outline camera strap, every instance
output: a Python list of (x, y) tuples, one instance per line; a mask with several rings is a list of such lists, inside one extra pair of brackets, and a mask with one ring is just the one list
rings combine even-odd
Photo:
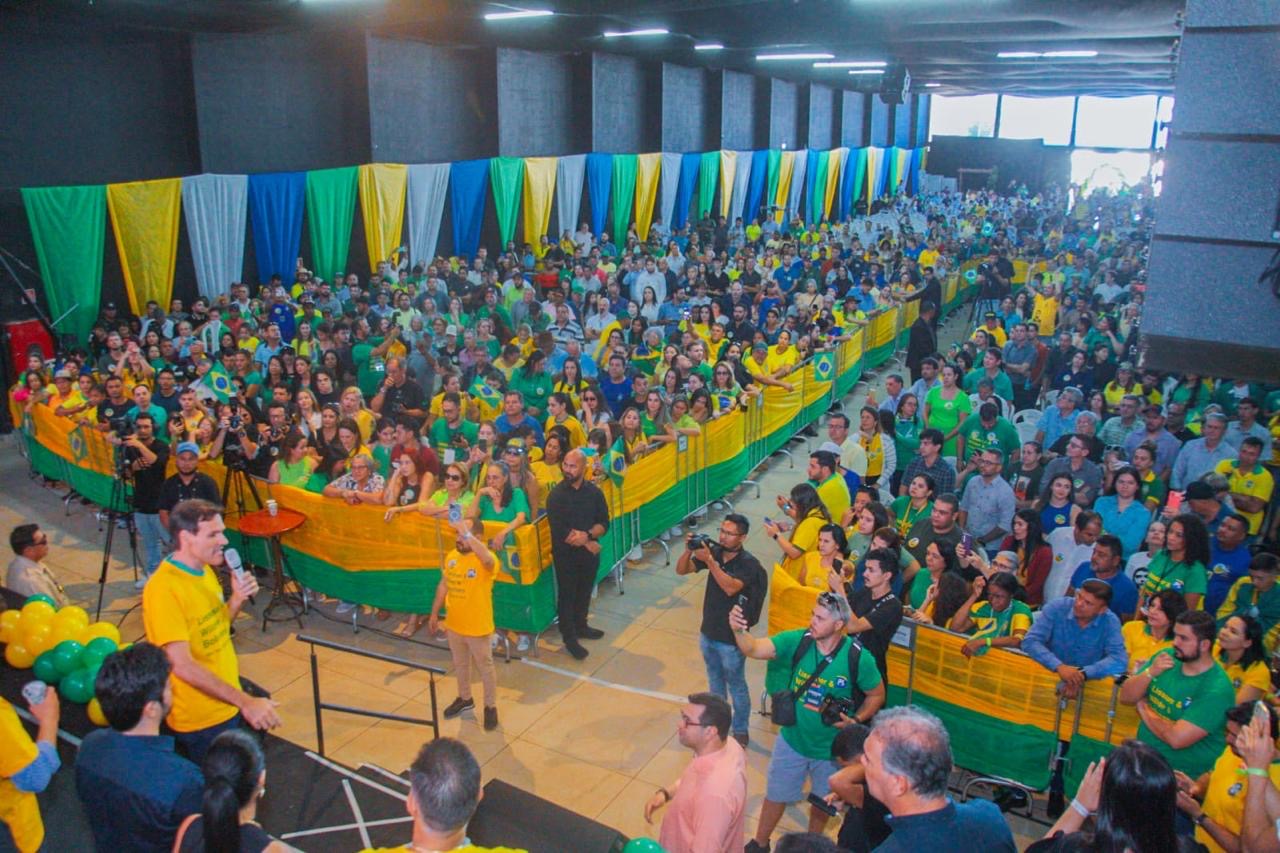
[[(825, 669), (839, 654), (843, 648), (847, 637), (842, 637), (839, 645), (831, 652), (821, 659), (806, 681), (798, 688), (792, 691), (793, 699), (798, 699), (804, 695)], [(792, 679), (794, 683), (795, 669), (800, 659), (808, 650), (807, 645), (817, 645), (810, 634), (806, 632), (799, 642), (798, 653), (792, 663)]]

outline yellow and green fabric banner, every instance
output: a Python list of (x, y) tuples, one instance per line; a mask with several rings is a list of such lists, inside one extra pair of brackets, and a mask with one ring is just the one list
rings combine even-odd
[[(536, 249), (539, 245), (541, 238), (548, 233), (551, 211), (555, 196), (558, 161), (557, 157), (531, 157), (524, 159), (525, 175), (523, 189), (523, 229), (524, 241)], [(571, 231), (572, 226), (562, 226)]]
[(107, 185), (107, 204), (112, 222), (126, 289), (132, 312), (138, 316), (144, 316), (147, 302), (154, 300), (165, 309), (170, 303), (173, 286), (181, 208), (181, 178), (155, 180)]
[(379, 262), (390, 259), (400, 246), (406, 199), (408, 171), (404, 164), (367, 164), (359, 167), (358, 181), (360, 202), (363, 215), (370, 269), (377, 270)]
[(639, 240), (644, 241), (648, 239), (657, 197), (662, 157), (661, 153), (646, 153), (637, 156), (637, 172), (635, 188), (635, 219)]

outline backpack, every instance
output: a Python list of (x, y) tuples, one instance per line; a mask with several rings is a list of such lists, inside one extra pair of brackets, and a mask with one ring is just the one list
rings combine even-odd
[[(861, 706), (865, 698), (865, 692), (859, 687), (857, 677), (863, 646), (854, 636), (847, 636), (851, 645), (848, 651), (848, 673), (850, 685), (851, 702), (857, 707)], [(806, 630), (796, 648), (791, 661), (791, 670), (793, 674), (800, 660), (804, 657), (815, 642), (810, 632)]]

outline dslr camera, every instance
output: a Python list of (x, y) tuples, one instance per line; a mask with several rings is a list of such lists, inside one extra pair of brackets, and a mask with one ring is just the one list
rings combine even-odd
[(133, 423), (126, 417), (114, 417), (109, 420), (109, 426), (111, 430), (116, 436), (122, 440), (128, 438), (134, 434)]
[(687, 541), (687, 549), (691, 551), (699, 550), (705, 547), (710, 548), (713, 543), (710, 537), (705, 534), (696, 533), (690, 535)]
[(857, 708), (851, 699), (834, 696), (828, 693), (823, 698), (819, 706), (819, 711), (823, 724), (829, 726), (836, 726), (841, 723), (841, 714), (852, 719), (856, 715)]

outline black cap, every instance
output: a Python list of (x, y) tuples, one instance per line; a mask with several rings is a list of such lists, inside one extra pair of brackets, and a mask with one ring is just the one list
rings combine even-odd
[(1210, 500), (1215, 498), (1215, 491), (1210, 485), (1202, 481), (1195, 481), (1188, 485), (1185, 492), (1185, 496), (1187, 500)]

